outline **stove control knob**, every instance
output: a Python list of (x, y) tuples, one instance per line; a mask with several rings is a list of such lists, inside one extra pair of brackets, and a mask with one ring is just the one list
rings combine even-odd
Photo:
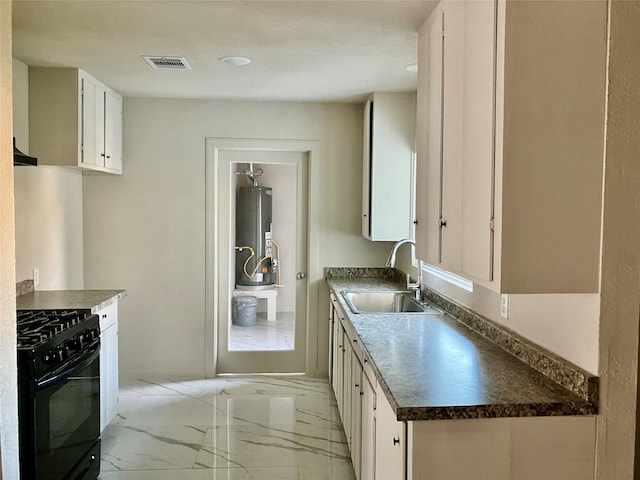
[(55, 358), (55, 353), (54, 351), (50, 351), (43, 354), (42, 359), (43, 363), (48, 364), (53, 364), (57, 363), (56, 359)]
[(56, 349), (55, 354), (56, 359), (59, 363), (63, 362), (67, 357), (68, 359), (68, 352), (67, 348), (63, 347), (60, 347)]
[(65, 346), (68, 350), (68, 351), (73, 352), (79, 351), (81, 349), (81, 345), (77, 340), (76, 338), (73, 338), (66, 343)]
[(58, 347), (60, 348), (53, 349), (43, 355), (43, 361), (45, 364), (54, 365), (58, 364), (64, 361), (68, 356), (67, 348), (62, 347)]

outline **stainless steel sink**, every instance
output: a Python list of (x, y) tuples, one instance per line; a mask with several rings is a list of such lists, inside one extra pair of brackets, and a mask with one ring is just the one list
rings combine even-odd
[(357, 314), (364, 313), (401, 313), (438, 314), (443, 313), (441, 310), (431, 305), (418, 302), (413, 296), (413, 292), (401, 291), (343, 291), (342, 294), (352, 312)]

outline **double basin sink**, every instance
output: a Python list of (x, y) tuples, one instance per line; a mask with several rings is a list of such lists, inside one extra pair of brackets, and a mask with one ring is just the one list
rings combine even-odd
[(410, 314), (442, 314), (443, 311), (428, 303), (420, 302), (414, 298), (412, 292), (404, 291), (351, 291), (347, 290), (342, 292), (343, 297), (351, 310), (355, 314), (395, 313)]

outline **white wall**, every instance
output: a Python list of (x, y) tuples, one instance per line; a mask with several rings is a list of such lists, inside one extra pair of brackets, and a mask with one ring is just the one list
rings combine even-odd
[[(383, 265), (388, 249), (388, 244), (373, 244), (360, 236), (362, 128), (362, 105), (347, 104), (241, 102), (124, 98), (124, 172), (122, 176), (84, 176), (84, 226), (85, 288), (126, 288), (129, 294), (120, 306), (120, 358), (123, 375), (132, 372), (190, 374), (202, 374), (204, 368), (205, 293), (204, 288), (204, 239), (205, 137), (320, 140), (323, 163), (320, 178), (311, 179), (319, 188), (322, 201), (320, 217), (320, 258), (323, 266), (346, 265)], [(319, 304), (320, 332), (326, 332), (328, 299), (324, 285), (315, 285), (324, 293)], [(318, 365), (326, 363), (327, 337), (318, 335)]]
[[(16, 279), (20, 281), (33, 278), (33, 269), (38, 268), (40, 272), (39, 290), (64, 289), (83, 289), (82, 177), (82, 173), (77, 169), (47, 166), (29, 167), (22, 166), (14, 168), (15, 180), (15, 203)], [(14, 59), (13, 63), (14, 69), (13, 80), (14, 90), (13, 101), (16, 144), (21, 151), (28, 153), (29, 134), (28, 129), (28, 66)]]
[(640, 435), (640, 412), (638, 408), (638, 391), (640, 320), (640, 188), (640, 163), (637, 155), (640, 150), (640, 123), (639, 114), (640, 93), (637, 87), (637, 80), (640, 76), (640, 57), (637, 52), (640, 41), (640, 2), (616, 2), (609, 2), (610, 44), (604, 198), (602, 262), (600, 344), (600, 413), (598, 420), (596, 475), (597, 480), (620, 479), (637, 479), (640, 471), (639, 445)]
[(29, 71), (27, 65), (15, 59), (12, 59), (13, 77), (12, 85), (13, 89), (13, 136), (16, 140), (16, 147), (25, 154), (29, 154), (29, 118), (28, 103)]
[[(425, 272), (425, 284), (438, 292), (447, 296), (495, 322), (502, 325), (593, 374), (598, 375), (600, 298), (599, 294), (563, 294), (509, 295), (509, 319), (501, 318), (501, 294), (474, 284), (474, 292), (469, 292)], [(404, 251), (398, 267), (415, 275), (415, 268), (410, 267)]]
[(17, 479), (19, 475), (18, 452), (17, 373), (15, 303), (14, 215), (13, 200), (12, 119), (12, 68), (11, 57), (12, 45), (11, 2), (1, 1), (0, 6), (0, 226), (0, 463), (0, 477), (9, 480)]
[(82, 175), (80, 171), (61, 167), (39, 166), (35, 167), (15, 167), (16, 277), (18, 281), (33, 278), (33, 269), (38, 267), (40, 274), (40, 282), (36, 290), (83, 289), (82, 180)]

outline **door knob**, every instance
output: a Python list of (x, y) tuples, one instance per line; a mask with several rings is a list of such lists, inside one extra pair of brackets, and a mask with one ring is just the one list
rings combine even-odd
[(301, 280), (306, 278), (306, 273), (302, 272), (298, 272), (296, 276), (296, 279)]

